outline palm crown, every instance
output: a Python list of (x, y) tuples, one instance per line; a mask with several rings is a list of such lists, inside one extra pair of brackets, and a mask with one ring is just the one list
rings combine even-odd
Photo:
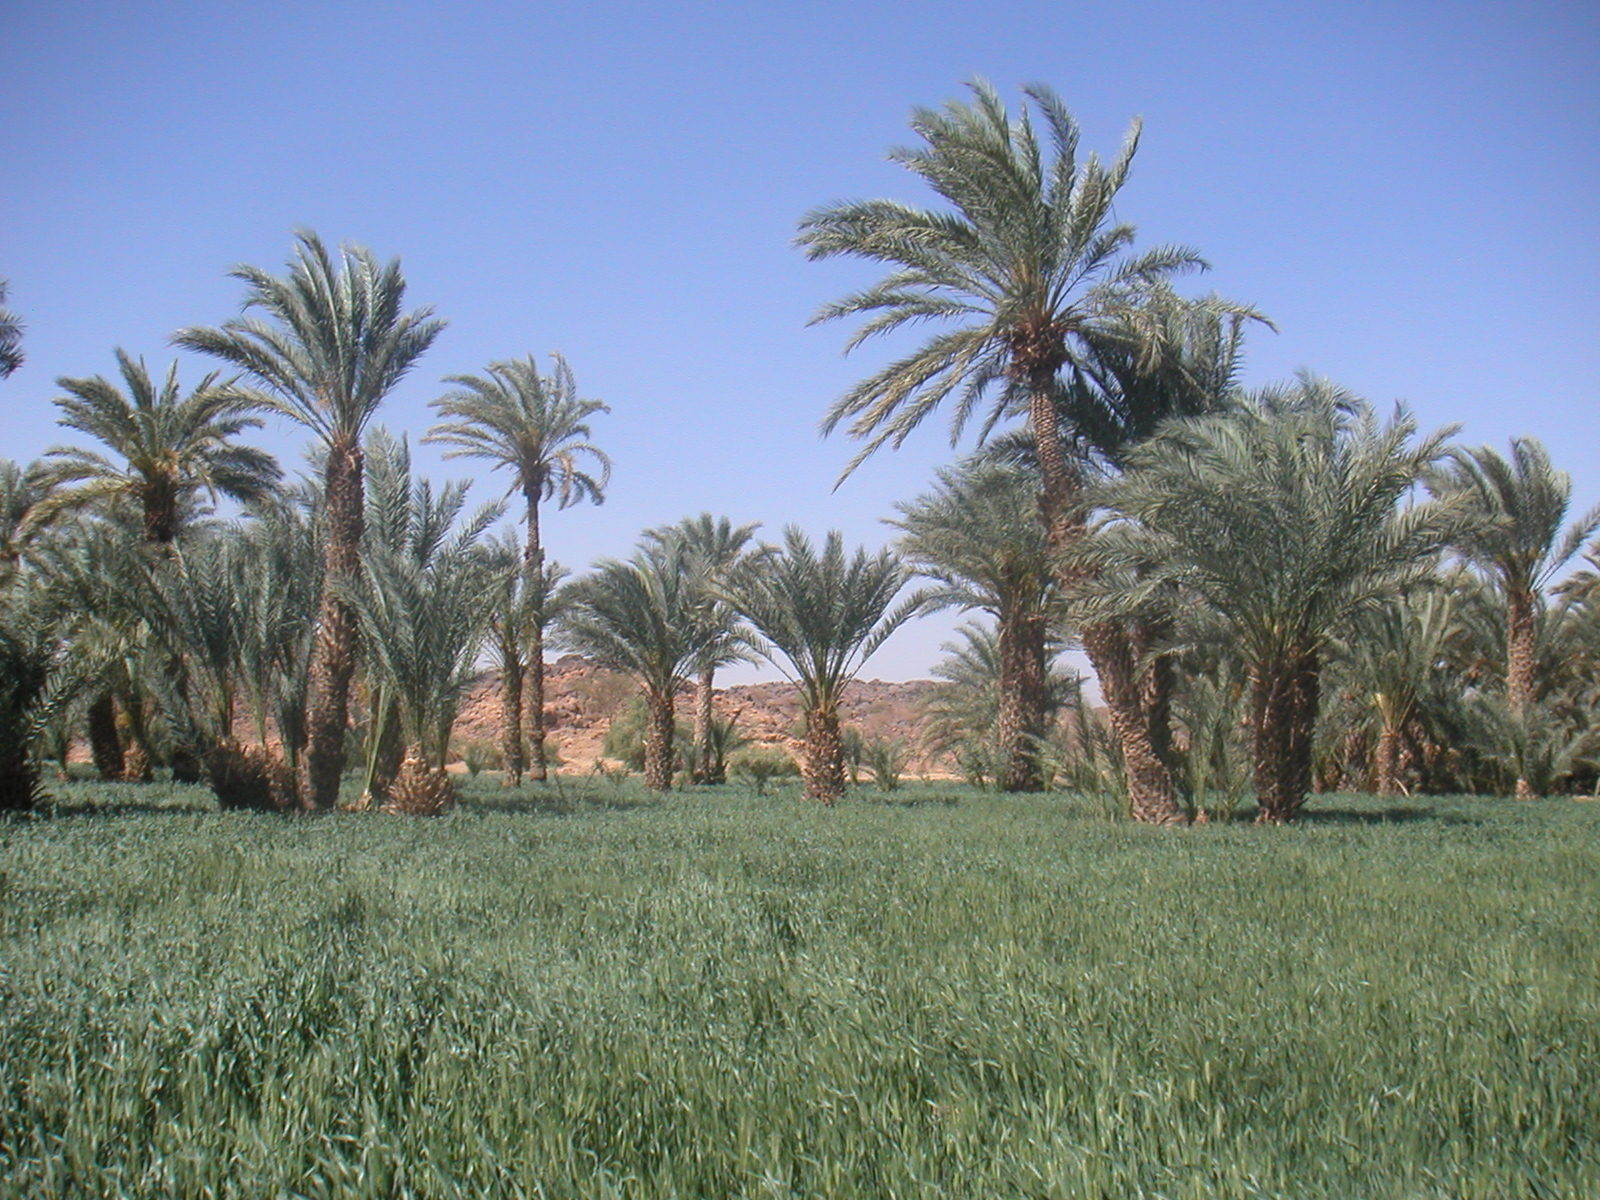
[(884, 199), (839, 203), (814, 210), (803, 218), (797, 241), (814, 260), (843, 254), (888, 264), (895, 268), (878, 283), (824, 307), (813, 320), (866, 316), (848, 347), (911, 324), (931, 321), (954, 325), (856, 385), (825, 415), (824, 432), (841, 425), (868, 443), (849, 469), (885, 443), (897, 446), (940, 404), (960, 389), (951, 432), (957, 438), (980, 400), (998, 385), (1000, 405), (1016, 395), (1043, 397), (1059, 369), (1075, 358), (1081, 337), (1142, 287), (1181, 271), (1204, 266), (1195, 251), (1165, 246), (1130, 256), (1134, 227), (1114, 220), (1112, 203), (1127, 178), (1141, 126), (1134, 121), (1120, 151), (1108, 165), (1093, 155), (1079, 162), (1077, 123), (1054, 93), (1040, 85), (1023, 89), (1042, 118), (1048, 153), (1026, 109), (1014, 124), (991, 85), (973, 82), (974, 103), (949, 102), (942, 111), (918, 108), (910, 123), (925, 144), (892, 151), (889, 157), (921, 178), (951, 207), (939, 212)]
[(105, 378), (59, 378), (56, 383), (68, 394), (56, 400), (62, 414), (57, 423), (91, 437), (110, 450), (114, 457), (79, 447), (58, 447), (47, 452), (47, 474), (53, 485), (69, 485), (54, 495), (53, 504), (77, 507), (134, 500), (143, 518), (145, 536), (150, 542), (169, 543), (177, 536), (184, 510), (201, 491), (213, 501), (220, 495), (244, 502), (270, 496), (281, 476), (272, 456), (233, 441), (243, 431), (260, 426), (260, 420), (248, 414), (253, 406), (209, 374), (187, 395), (182, 394), (174, 362), (158, 387), (144, 364), (118, 349), (116, 353), (125, 390)]

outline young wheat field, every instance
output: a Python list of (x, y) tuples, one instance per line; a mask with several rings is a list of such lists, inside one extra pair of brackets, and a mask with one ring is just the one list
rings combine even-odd
[(653, 796), (601, 779), (509, 795), (483, 779), (453, 815), (433, 822), (365, 814), (298, 820), (216, 813), (205, 791), (165, 785), (60, 787), (54, 813), (0, 827), (0, 1195), (26, 1197), (1104, 1197), (1481, 1198), (1600, 1197), (1600, 804), (1318, 797), (1299, 828), (1217, 825), (1173, 832), (1111, 822), (1071, 797), (1010, 798), (925, 783), (882, 797), (864, 788), (833, 810), (727, 788)]

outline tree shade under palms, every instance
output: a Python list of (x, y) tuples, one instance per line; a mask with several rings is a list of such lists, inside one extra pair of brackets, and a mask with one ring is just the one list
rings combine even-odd
[(397, 259), (383, 265), (364, 247), (344, 247), (337, 261), (314, 233), (302, 230), (283, 277), (246, 264), (231, 273), (247, 285), (245, 314), (215, 328), (190, 327), (173, 336), (179, 346), (209, 354), (246, 373), (259, 386), (240, 393), (265, 408), (282, 414), (310, 429), (323, 447), (323, 486), (326, 526), (322, 583), (307, 703), (307, 746), (302, 783), (302, 805), (325, 811), (336, 804), (349, 719), (349, 701), (359, 647), (357, 615), (346, 597), (358, 578), (364, 513), (362, 433), (386, 396), (433, 343), (445, 324), (425, 308), (404, 312), (405, 281)]
[[(541, 373), (534, 357), (490, 364), (485, 375), (454, 375), (445, 379), (458, 387), (433, 403), (444, 420), (434, 426), (424, 440), (449, 445), (445, 458), (468, 456), (490, 460), (494, 469), (507, 468), (513, 477), (507, 493), (521, 492), (525, 507), (526, 534), (523, 590), (534, 600), (545, 565), (539, 513), (541, 502), (554, 499), (562, 510), (585, 499), (602, 504), (611, 469), (609, 457), (591, 442), (590, 416), (611, 411), (602, 401), (580, 398), (572, 369), (558, 352), (549, 373)], [(546, 778), (543, 632), (549, 616), (537, 613), (527, 628), (526, 662), (531, 778)]]
[(1354, 615), (1429, 577), (1452, 530), (1450, 510), (1433, 504), (1398, 507), (1424, 472), (1440, 458), (1449, 429), (1414, 441), (1415, 423), (1403, 412), (1381, 425), (1369, 407), (1321, 380), (1303, 379), (1293, 388), (1265, 392), (1233, 414), (1178, 423), (1130, 455), (1130, 470), (1097, 497), (1109, 513), (1084, 553), (1096, 559), (1095, 582), (1086, 585), (1086, 607), (1113, 615), (1166, 603), (1172, 625), (1190, 639), (1213, 637), (1233, 645), (1251, 678), (1256, 793), (1261, 821), (1294, 820), (1309, 789), (1321, 672), (1330, 642)]
[(805, 789), (808, 796), (829, 805), (844, 794), (845, 776), (839, 707), (845, 687), (888, 636), (923, 606), (917, 595), (896, 606), (893, 601), (910, 579), (910, 570), (887, 549), (871, 556), (863, 547), (848, 557), (838, 531), (828, 533), (820, 552), (799, 528), (791, 526), (785, 529), (784, 545), (773, 553), (736, 565), (719, 591), (767, 642), (759, 651), (797, 684), (806, 725)]
[[(883, 445), (899, 446), (930, 413), (955, 396), (951, 435), (958, 437), (980, 402), (991, 399), (992, 420), (1023, 407), (1042, 479), (1040, 510), (1054, 550), (1062, 554), (1082, 536), (1083, 463), (1068, 454), (1056, 407), (1058, 372), (1084, 358), (1086, 337), (1154, 284), (1203, 264), (1195, 251), (1164, 246), (1133, 255), (1134, 228), (1115, 219), (1114, 202), (1128, 176), (1140, 133), (1136, 121), (1110, 164), (1078, 156), (1079, 126), (1053, 92), (1039, 85), (1025, 89), (1049, 146), (1047, 150), (1028, 110), (1014, 123), (993, 88), (978, 80), (970, 104), (952, 100), (940, 111), (917, 108), (910, 123), (924, 144), (892, 151), (889, 158), (915, 173), (950, 205), (942, 211), (924, 210), (891, 200), (851, 201), (814, 210), (803, 218), (797, 240), (812, 259), (849, 255), (890, 266), (883, 280), (823, 308), (814, 319), (866, 318), (848, 345), (927, 321), (946, 328), (859, 383), (829, 409), (822, 426), (827, 432), (841, 425), (866, 444), (849, 469)], [(1108, 687), (1107, 696), (1123, 747), (1136, 816), (1157, 822), (1181, 819), (1170, 773), (1151, 747), (1142, 713), (1123, 710), (1121, 693)], [(1085, 631), (1084, 644), (1103, 679), (1129, 652), (1118, 639)]]

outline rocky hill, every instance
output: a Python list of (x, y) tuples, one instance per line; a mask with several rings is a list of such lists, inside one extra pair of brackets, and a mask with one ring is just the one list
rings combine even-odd
[[(566, 656), (546, 666), (546, 707), (552, 733), (567, 772), (588, 772), (602, 756), (602, 743), (610, 724), (637, 692), (637, 685), (625, 675), (599, 668), (579, 656)], [(786, 681), (714, 689), (713, 706), (722, 719), (736, 718), (738, 731), (753, 744), (776, 747), (798, 754), (800, 710), (795, 687)], [(856, 727), (869, 739), (900, 740), (913, 749), (917, 743), (919, 702), (935, 684), (931, 681), (891, 682), (858, 679), (845, 692), (843, 708), (844, 723)], [(499, 674), (490, 670), (479, 676), (462, 706), (453, 734), (458, 746), (472, 740), (498, 744), (502, 712)], [(697, 690), (692, 684), (679, 697), (678, 710), (683, 723), (691, 721)], [(925, 766), (913, 758), (913, 770)]]

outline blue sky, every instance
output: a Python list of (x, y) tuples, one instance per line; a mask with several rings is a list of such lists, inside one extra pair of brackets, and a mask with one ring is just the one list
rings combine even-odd
[[(10, 0), (0, 43), (0, 110), (6, 113), (0, 197), (0, 272), (27, 327), (24, 367), (0, 386), (4, 454), (26, 461), (56, 442), (55, 378), (113, 372), (116, 345), (164, 369), (174, 328), (226, 320), (243, 297), (230, 265), (283, 266), (297, 226), (403, 260), (413, 303), (432, 305), (451, 325), (380, 416), (390, 429), (421, 437), (446, 374), (478, 371), (491, 360), (562, 350), (585, 393), (613, 405), (594, 430), (617, 464), (607, 504), (548, 515), (549, 551), (570, 566), (629, 552), (641, 528), (707, 509), (778, 532), (787, 521), (877, 546), (895, 502), (915, 495), (954, 453), (935, 426), (830, 490), (853, 445), (815, 433), (823, 408), (892, 348), (841, 355), (844, 326), (806, 327), (811, 311), (870, 276), (852, 263), (809, 264), (789, 244), (801, 213), (829, 200), (876, 195), (930, 201), (883, 152), (906, 141), (909, 109), (943, 102), (980, 74), (1016, 103), (1022, 82), (1050, 83), (1083, 122), (1086, 147), (1113, 152), (1133, 114), (1145, 118), (1145, 137), (1118, 215), (1139, 225), (1141, 243), (1193, 244), (1214, 266), (1196, 285), (1259, 306), (1280, 328), (1252, 339), (1248, 380), (1264, 384), (1307, 366), (1383, 404), (1403, 398), (1426, 428), (1457, 421), (1470, 444), (1535, 434), (1574, 477), (1580, 507), (1600, 499), (1600, 224), (1600, 7), (1583, 3), (1102, 4), (1007, 2), (705, 4), (323, 3), (133, 5)], [(866, 673), (896, 679), (924, 675), (957, 618), (913, 624), (885, 645)], [(435, 477), (479, 475), (481, 499), (504, 486), (466, 459), (444, 464), (430, 448), (418, 458)], [(260, 440), (296, 470), (306, 441), (296, 428), (272, 424)]]

